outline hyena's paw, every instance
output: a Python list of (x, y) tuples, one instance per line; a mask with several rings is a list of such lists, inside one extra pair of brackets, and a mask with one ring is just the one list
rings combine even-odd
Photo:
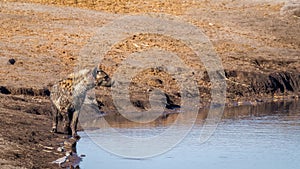
[(77, 140), (79, 140), (81, 138), (77, 133), (73, 133), (75, 134), (72, 134), (72, 137)]
[(63, 128), (63, 132), (66, 136), (67, 135), (71, 136), (72, 135), (72, 131), (70, 127), (68, 126), (64, 126)]

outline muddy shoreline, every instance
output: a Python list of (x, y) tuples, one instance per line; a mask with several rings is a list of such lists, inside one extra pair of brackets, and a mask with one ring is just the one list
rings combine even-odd
[[(183, 2), (175, 0), (173, 4), (151, 1), (145, 5), (133, 0), (128, 3), (121, 1), (116, 2), (112, 1), (93, 1), (94, 4), (78, 1), (68, 1), (62, 5), (62, 1), (52, 1), (48, 3), (40, 0), (16, 2), (0, 1), (0, 87), (0, 168), (55, 168), (59, 166), (50, 162), (64, 156), (66, 152), (60, 152), (56, 150), (67, 140), (65, 135), (51, 133), (51, 114), (49, 95), (49, 88), (52, 84), (65, 77), (77, 68), (76, 64), (80, 61), (79, 54), (80, 50), (94, 34), (96, 29), (126, 14), (141, 14), (147, 12), (158, 12), (174, 15), (202, 29), (204, 33), (208, 36), (221, 60), (224, 68), (224, 79), (226, 83), (226, 106), (257, 105), (272, 101), (289, 100), (297, 100), (300, 94), (300, 33), (299, 6), (291, 1), (280, 0), (271, 2), (266, 0), (250, 2), (242, 0), (235, 2), (224, 0), (214, 2), (204, 1), (187, 1)], [(140, 34), (134, 37), (130, 37), (112, 47), (112, 52), (108, 53), (102, 64), (103, 68), (110, 74), (114, 73), (124, 57), (131, 53), (146, 50), (140, 46), (158, 46), (169, 51), (175, 52), (188, 60), (194, 57), (190, 50), (176, 40), (154, 35)], [(149, 108), (148, 93), (149, 89), (157, 88), (162, 90), (167, 97), (168, 111), (180, 104), (181, 96), (178, 92), (176, 82), (167, 74), (157, 69), (150, 69), (134, 78), (130, 88), (132, 92), (131, 101), (136, 108), (143, 109)], [(189, 66), (195, 69), (200, 75), (196, 79), (201, 99), (201, 109), (207, 107), (211, 100), (210, 89), (211, 83), (204, 66), (195, 62), (188, 62)], [(110, 120), (118, 119), (119, 115), (114, 105), (109, 89), (97, 88), (96, 93), (96, 99), (95, 106), (107, 115)], [(167, 121), (173, 118), (166, 116), (162, 119)], [(31, 4), (25, 2), (36, 2)]]
[[(69, 139), (65, 134), (57, 134), (51, 133), (51, 121), (52, 111), (51, 113), (49, 98), (42, 96), (36, 96), (4, 94), (0, 94), (0, 110), (1, 115), (0, 132), (1, 136), (0, 143), (1, 149), (0, 153), (1, 157), (1, 166), (5, 168), (56, 168), (60, 165), (52, 162), (61, 158), (65, 157), (66, 153), (72, 152), (76, 152), (76, 147), (74, 151), (72, 146), (76, 146), (76, 140)], [(278, 98), (267, 98), (254, 102), (249, 101), (241, 102), (232, 102), (226, 106), (228, 108), (233, 107), (237, 107), (245, 105), (259, 107), (269, 102), (295, 101), (299, 98), (292, 95)], [(162, 124), (171, 124), (176, 118), (177, 111), (174, 115), (171, 110), (166, 110), (169, 114), (159, 117), (156, 121)], [(123, 123), (125, 119), (116, 112), (110, 111), (110, 114), (106, 114), (102, 117), (104, 118), (113, 124), (117, 121)], [(74, 156), (69, 156), (69, 161), (59, 166), (64, 167), (68, 167), (72, 165), (77, 165), (81, 158), (80, 159), (81, 154), (77, 154)], [(234, 118), (248, 116), (244, 114), (239, 114), (239, 111), (234, 111), (223, 115), (223, 118), (233, 118), (230, 116), (234, 115)], [(201, 118), (205, 119), (206, 113), (203, 113), (207, 107), (199, 110)], [(113, 105), (103, 105), (103, 102), (101, 105), (101, 110), (110, 109), (109, 107)], [(62, 126), (59, 126), (59, 130), (62, 131)], [(63, 146), (64, 151), (60, 150)], [(104, 102), (110, 102), (109, 100)], [(120, 127), (118, 124), (116, 127)], [(79, 127), (81, 131), (83, 129)]]

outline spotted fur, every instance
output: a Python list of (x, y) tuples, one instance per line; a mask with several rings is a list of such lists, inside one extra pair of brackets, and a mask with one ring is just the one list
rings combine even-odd
[(58, 118), (60, 114), (63, 118), (63, 124), (64, 132), (77, 138), (77, 126), (79, 114), (80, 109), (85, 99), (87, 91), (97, 86), (101, 86), (110, 87), (112, 83), (107, 73), (96, 67), (92, 70), (84, 69), (78, 72), (70, 74), (66, 79), (60, 81), (53, 86), (50, 91), (51, 92), (50, 96), (52, 104), (53, 114), (53, 122), (52, 131), (57, 133)]

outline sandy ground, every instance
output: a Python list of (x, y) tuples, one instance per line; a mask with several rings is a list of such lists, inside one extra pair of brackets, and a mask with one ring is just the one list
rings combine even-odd
[[(53, 6), (42, 6), (34, 4), (10, 3), (1, 3), (1, 64), (0, 74), (5, 74), (5, 78), (1, 78), (0, 85), (6, 85), (32, 87), (43, 87), (64, 77), (69, 73), (74, 71), (74, 65), (79, 62), (78, 59), (80, 49), (85, 45), (95, 32), (97, 28), (102, 26), (123, 14), (130, 12), (135, 13), (137, 9), (125, 6), (115, 7), (121, 9), (99, 9), (104, 11), (100, 12), (82, 9), (63, 7), (58, 8)], [(237, 69), (247, 71), (267, 72), (286, 69), (299, 71), (298, 61), (299, 59), (299, 17), (285, 17), (280, 15), (280, 10), (283, 5), (280, 1), (277, 3), (261, 3), (254, 1), (251, 3), (245, 1), (229, 3), (230, 1), (194, 1), (189, 5), (182, 4), (185, 8), (180, 5), (176, 9), (176, 3), (170, 6), (164, 4), (160, 12), (164, 12), (164, 8), (168, 9), (166, 13), (174, 14), (168, 10), (173, 11), (176, 15), (181, 17), (186, 21), (192, 23), (201, 28), (211, 41), (222, 60), (223, 65), (225, 69)], [(147, 12), (151, 6), (155, 9), (157, 1), (147, 1), (149, 6), (144, 7), (140, 6), (138, 13)], [(259, 59), (266, 60), (266, 65), (259, 67), (253, 63), (255, 59)], [(5, 64), (10, 57), (18, 60), (14, 66)], [(291, 63), (283, 67), (277, 64), (272, 64), (272, 60)], [(97, 6), (105, 8), (101, 3)], [(115, 6), (113, 3), (108, 7)], [(127, 9), (125, 13), (122, 8)], [(12, 67), (15, 71), (10, 71)]]
[[(203, 31), (212, 44), (222, 63), (225, 70), (227, 87), (227, 102), (236, 102), (248, 100), (259, 100), (263, 97), (270, 98), (286, 95), (298, 96), (299, 84), (300, 22), (296, 8), (283, 8), (288, 0), (257, 0), (253, 1), (241, 0), (234, 1), (226, 0), (160, 1), (156, 0), (140, 1), (131, 0), (127, 1), (84, 1), (78, 0), (60, 1), (24, 0), (16, 2), (9, 0), (0, 2), (0, 79), (1, 93), (6, 93), (4, 89), (8, 89), (11, 94), (7, 95), (1, 94), (0, 99), (0, 148), (0, 166), (6, 168), (55, 168), (58, 167), (49, 163), (63, 155), (55, 150), (63, 140), (63, 135), (56, 135), (49, 133), (51, 124), (48, 98), (35, 91), (47, 88), (73, 71), (81, 61), (79, 55), (81, 49), (87, 44), (98, 28), (107, 24), (122, 16), (136, 14), (153, 13), (164, 13), (178, 17), (183, 21), (194, 25)], [(205, 67), (201, 63), (193, 61), (193, 52), (178, 40), (163, 36), (144, 34), (139, 34), (114, 44), (102, 63), (105, 70), (111, 75), (115, 72), (120, 62), (131, 53), (145, 50), (148, 47), (156, 46), (178, 54), (196, 73), (202, 73), (203, 76), (195, 76), (203, 99), (209, 101), (210, 94), (209, 89), (211, 84), (204, 75)], [(162, 88), (176, 104), (180, 98), (175, 81), (169, 75), (157, 70), (150, 69), (134, 78), (132, 87), (138, 96), (143, 91), (148, 90), (147, 86)], [(104, 103), (103, 111), (113, 111), (112, 101), (103, 97), (108, 95), (109, 89), (99, 94), (98, 100)], [(12, 58), (17, 62), (12, 65), (7, 62)], [(287, 12), (286, 9), (290, 9), (297, 12)], [(132, 101), (141, 107), (140, 102)], [(150, 76), (160, 77), (154, 79)], [(187, 73), (182, 77), (188, 77)]]

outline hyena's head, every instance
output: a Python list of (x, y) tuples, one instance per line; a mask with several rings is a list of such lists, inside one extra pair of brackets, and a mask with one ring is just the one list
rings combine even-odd
[(106, 72), (104, 72), (101, 68), (100, 70), (97, 66), (95, 69), (94, 67), (93, 73), (93, 77), (95, 81), (94, 82), (95, 85), (98, 86), (111, 87), (113, 83), (111, 79)]

